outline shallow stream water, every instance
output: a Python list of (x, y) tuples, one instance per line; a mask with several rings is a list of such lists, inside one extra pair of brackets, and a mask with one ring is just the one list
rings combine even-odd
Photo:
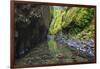
[(65, 63), (63, 64), (68, 63), (78, 63), (87, 62), (91, 62), (87, 56), (84, 57), (84, 53), (83, 55), (82, 53), (83, 56), (81, 56), (79, 55), (80, 51), (76, 49), (78, 48), (69, 48), (71, 47), (66, 45), (62, 43), (61, 43), (58, 41), (54, 39), (54, 36), (50, 36), (52, 37), (48, 38), (48, 40), (43, 42), (39, 44), (34, 48), (30, 50), (30, 52), (23, 57), (19, 59), (18, 58), (16, 62), (17, 66), (19, 64), (35, 64), (33, 65), (37, 64), (35, 65), (40, 64), (61, 64)]

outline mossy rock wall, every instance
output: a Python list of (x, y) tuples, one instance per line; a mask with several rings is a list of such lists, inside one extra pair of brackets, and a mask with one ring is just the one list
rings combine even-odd
[(49, 22), (50, 18), (50, 15), (49, 8), (50, 7), (41, 5), (27, 4), (22, 4), (18, 3), (20, 4), (15, 4), (15, 32), (16, 48), (16, 57), (20, 57), (21, 55), (25, 54), (32, 48), (36, 46), (39, 42), (44, 42), (42, 41), (46, 40), (47, 35), (50, 21)]

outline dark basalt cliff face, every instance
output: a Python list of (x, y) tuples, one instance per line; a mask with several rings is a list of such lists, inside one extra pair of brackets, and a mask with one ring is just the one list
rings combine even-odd
[(21, 57), (27, 53), (28, 53), (28, 51), (32, 48), (33, 48), (39, 44), (41, 42), (45, 41), (47, 38), (47, 34), (49, 26), (49, 24), (51, 19), (50, 15), (49, 8), (48, 6), (36, 5), (32, 4), (34, 5), (30, 4), (32, 5), (28, 4), (22, 4), (24, 5), (20, 4), (16, 4), (15, 7), (15, 35), (16, 51), (16, 56), (17, 58)]

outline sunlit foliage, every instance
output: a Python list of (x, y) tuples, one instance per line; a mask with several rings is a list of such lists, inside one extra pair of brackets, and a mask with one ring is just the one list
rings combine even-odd
[(74, 35), (79, 33), (80, 32), (84, 30), (84, 28), (88, 27), (91, 23), (92, 20), (94, 16), (94, 8), (89, 8), (75, 7), (60, 7), (56, 6), (52, 7), (54, 9), (51, 10), (53, 15), (52, 22), (51, 22), (49, 30), (49, 34), (58, 34), (56, 33), (62, 30), (64, 30), (64, 33), (68, 35), (67, 36), (68, 38), (70, 35)]

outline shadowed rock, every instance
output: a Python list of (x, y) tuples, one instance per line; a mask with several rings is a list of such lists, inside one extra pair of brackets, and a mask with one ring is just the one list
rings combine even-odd
[(26, 54), (27, 54), (30, 49), (34, 47), (38, 44), (42, 42), (47, 39), (47, 35), (50, 21), (48, 20), (50, 20), (50, 16), (49, 7), (47, 6), (40, 5), (28, 4), (24, 4), (16, 3), (15, 8), (15, 29), (16, 33), (15, 33), (16, 53), (16, 57), (21, 57)]

